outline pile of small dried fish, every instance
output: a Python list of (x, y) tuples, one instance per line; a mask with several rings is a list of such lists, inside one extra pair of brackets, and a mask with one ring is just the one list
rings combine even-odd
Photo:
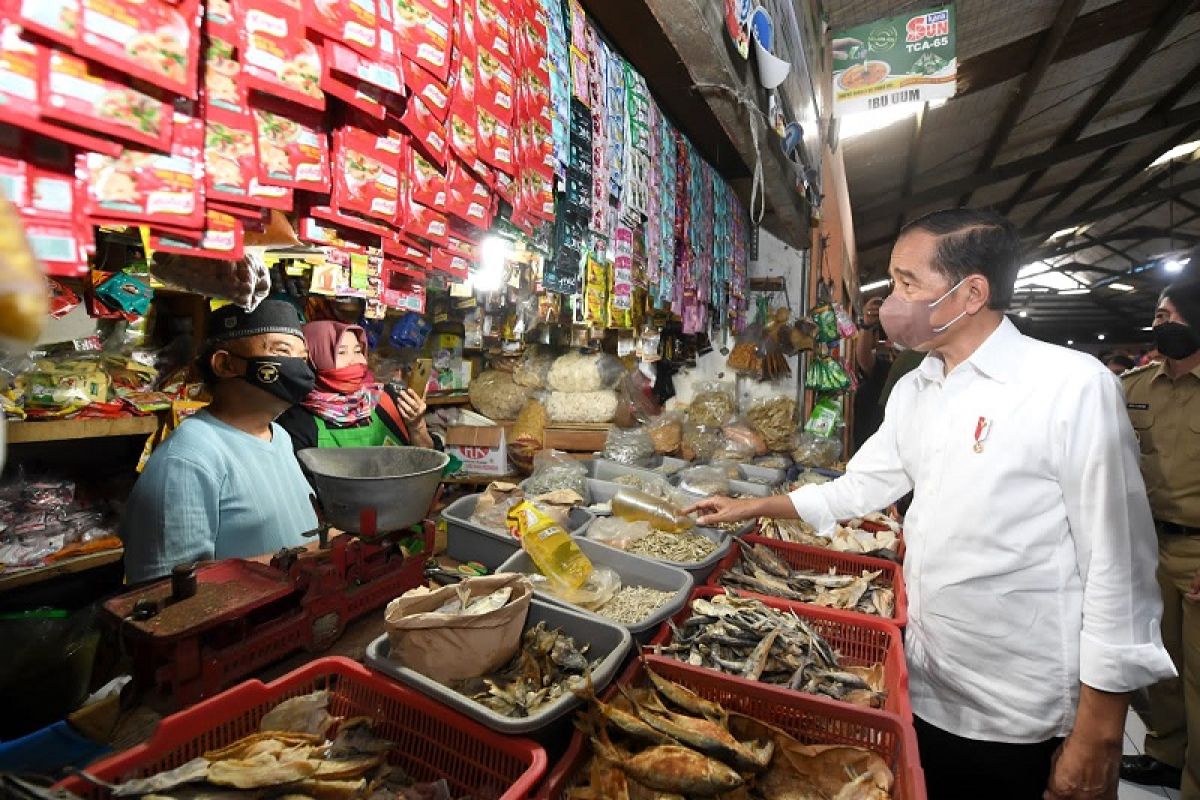
[(625, 625), (633, 625), (643, 621), (674, 596), (673, 592), (656, 590), (648, 587), (638, 586), (623, 586), (606, 602), (594, 610), (595, 613)]
[(586, 682), (585, 676), (600, 662), (589, 662), (586, 655), (589, 646), (578, 647), (573, 638), (558, 629), (548, 629), (543, 621), (524, 632), (521, 649), (506, 666), (492, 674), (451, 683), (451, 688), (501, 715), (516, 718), (527, 717), (544, 705), (569, 692), (582, 688)]
[(740, 541), (741, 557), (735, 565), (720, 576), (721, 585), (744, 589), (762, 594), (836, 609), (852, 611), (884, 617), (894, 617), (895, 597), (893, 589), (883, 577), (883, 571), (863, 570), (860, 576), (840, 574), (833, 570), (827, 573), (807, 570), (794, 570), (767, 546), (760, 544), (750, 546)]
[(693, 532), (669, 533), (654, 529), (650, 534), (635, 541), (628, 546), (628, 552), (663, 560), (685, 563), (693, 563), (702, 561), (712, 554), (718, 547), (717, 543), (707, 537)]
[(805, 470), (798, 475), (796, 480), (790, 484), (789, 492), (806, 485), (818, 485), (830, 482), (834, 478), (823, 474), (809, 470)]
[(330, 692), (320, 691), (284, 701), (262, 719), (259, 731), (165, 772), (124, 782), (111, 789), (114, 797), (139, 797), (143, 800), (251, 800), (285, 796), (291, 800), (350, 800), (363, 797), (372, 800), (453, 800), (446, 780), (418, 784), (397, 767), (387, 765), (385, 756), (399, 745), (375, 735), (373, 721), (365, 716), (341, 720), (328, 712)]
[(886, 697), (882, 664), (865, 667), (843, 666), (839, 653), (809, 624), (792, 612), (779, 611), (751, 598), (742, 598), (726, 594), (709, 599), (697, 598), (692, 602), (693, 615), (680, 626), (670, 623), (672, 638), (670, 644), (655, 646), (655, 652), (690, 664), (714, 669), (750, 680), (755, 680), (874, 708), (881, 708)]
[(881, 514), (875, 513), (861, 518), (852, 519), (844, 525), (838, 525), (832, 537), (828, 538), (817, 534), (813, 528), (801, 520), (760, 519), (760, 534), (765, 537), (844, 552), (868, 555), (898, 561), (900, 524)]
[(647, 669), (648, 686), (625, 690), (609, 704), (594, 698), (578, 724), (589, 737), (594, 751), (590, 762), (578, 775), (580, 782), (568, 791), (568, 800), (623, 800), (715, 797), (744, 800), (889, 800), (894, 774), (879, 755), (863, 748), (841, 745), (804, 745), (779, 728), (733, 712)]
[(617, 476), (613, 482), (623, 486), (633, 488), (655, 497), (664, 498), (670, 497), (672, 487), (666, 480), (658, 477), (651, 478), (630, 474)]

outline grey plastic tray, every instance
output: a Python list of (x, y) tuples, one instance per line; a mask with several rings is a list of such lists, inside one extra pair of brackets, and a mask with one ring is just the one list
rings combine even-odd
[[(462, 497), (443, 510), (442, 515), (447, 524), (447, 556), (460, 562), (477, 561), (493, 571), (516, 552), (521, 550), (519, 542), (506, 533), (493, 532), (470, 521), (480, 494)], [(568, 531), (573, 534), (580, 534), (594, 518), (590, 513), (582, 509), (572, 509), (568, 522)]]
[[(675, 615), (686, 603), (693, 584), (692, 576), (681, 569), (584, 538), (576, 537), (579, 546), (596, 567), (608, 567), (619, 575), (623, 586), (640, 586), (662, 591), (674, 592), (674, 596), (638, 624), (624, 625), (636, 641), (645, 645), (654, 636), (663, 621)], [(537, 569), (529, 555), (522, 550), (518, 552), (498, 568), (497, 572), (536, 573)], [(571, 604), (545, 592), (535, 591), (537, 597), (610, 622), (604, 617)]]
[[(611, 481), (619, 475), (634, 474), (644, 477), (652, 476), (669, 480), (673, 484), (677, 483), (676, 477), (678, 472), (695, 464), (673, 457), (665, 456), (657, 458), (653, 464), (644, 468), (627, 466), (599, 458), (581, 462), (587, 465), (590, 477), (601, 480)], [(770, 493), (769, 489), (781, 485), (786, 477), (786, 471), (749, 464), (738, 464), (744, 478), (755, 477), (757, 481), (738, 481), (734, 491), (744, 494), (753, 494), (757, 496), (764, 496)], [(745, 491), (746, 486), (757, 487), (754, 491)]]
[(773, 488), (781, 485), (786, 479), (786, 470), (750, 464), (743, 464), (738, 466), (748, 482), (759, 484)]
[[(540, 730), (569, 712), (582, 702), (572, 691), (542, 707), (529, 717), (511, 718), (500, 715), (442, 684), (413, 670), (396, 665), (389, 659), (390, 643), (385, 633), (369, 645), (366, 652), (366, 665), (463, 713), (490, 728), (507, 734), (526, 734)], [(529, 629), (544, 621), (549, 628), (561, 630), (574, 638), (578, 646), (588, 645), (588, 657), (602, 659), (591, 675), (594, 692), (599, 693), (613, 680), (631, 646), (631, 634), (622, 626), (568, 607), (534, 598), (531, 602), (525, 628)]]
[(579, 462), (587, 468), (589, 477), (594, 479), (611, 482), (617, 477), (625, 475), (635, 475), (646, 479), (663, 478), (662, 474), (649, 469), (629, 466), (600, 458), (582, 460)]
[[(731, 494), (752, 496), (757, 497), (766, 497), (772, 495), (772, 489), (765, 485), (738, 480), (729, 480)], [(671, 481), (673, 485), (679, 487), (679, 476), (672, 476)], [(695, 493), (687, 492), (690, 495)], [(701, 497), (704, 495), (696, 495)]]

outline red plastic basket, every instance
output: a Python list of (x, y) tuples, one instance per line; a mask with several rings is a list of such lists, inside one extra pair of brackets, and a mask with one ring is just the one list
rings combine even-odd
[[(760, 599), (766, 606), (795, 613), (819, 633), (839, 654), (843, 663), (848, 666), (870, 666), (883, 663), (887, 696), (883, 709), (862, 709), (874, 713), (889, 713), (897, 715), (902, 721), (911, 722), (912, 712), (908, 686), (908, 673), (900, 630), (890, 622), (861, 615), (852, 622), (828, 609), (789, 603), (773, 598)], [(722, 594), (724, 589), (705, 586), (694, 589), (687, 606), (671, 619), (679, 626), (692, 615), (691, 602), (697, 598), (709, 598)], [(647, 647), (646, 658), (653, 662), (663, 661), (679, 663), (675, 658), (652, 654), (653, 646), (670, 644), (671, 629), (665, 622)], [(736, 683), (755, 685), (759, 683), (712, 669)], [(844, 705), (843, 701), (800, 692), (820, 702)], [(783, 691), (795, 691), (776, 686)]]
[[(891, 800), (926, 800), (924, 777), (919, 762), (915, 732), (910, 725), (889, 714), (867, 713), (853, 706), (813, 702), (810, 696), (757, 683), (733, 682), (721, 674), (671, 661), (656, 660), (651, 666), (660, 675), (688, 687), (708, 700), (718, 702), (730, 711), (741, 713), (777, 727), (807, 744), (845, 744), (867, 748), (880, 754), (887, 762), (895, 777)], [(582, 733), (576, 732), (564, 756), (550, 773), (537, 796), (537, 800), (566, 800), (567, 792), (576, 785), (578, 777), (592, 750)], [(614, 694), (617, 686), (627, 686), (640, 681), (644, 664), (636, 659), (613, 688), (605, 694), (606, 700)]]
[[(901, 566), (888, 561), (761, 537), (751, 535), (742, 538), (747, 545), (762, 544), (771, 549), (794, 569), (801, 569), (828, 572), (831, 568), (840, 574), (860, 575), (862, 570), (883, 571), (883, 578), (893, 587), (895, 604), (894, 615), (891, 619), (849, 611), (819, 607), (793, 600), (774, 597), (734, 587), (736, 593), (761, 599), (770, 598), (797, 608), (819, 608), (850, 621), (860, 621), (864, 619), (884, 619), (901, 628), (906, 627), (908, 604)], [(741, 557), (741, 549), (735, 546), (717, 565), (707, 581), (708, 586), (721, 586), (720, 577), (735, 565)]]
[[(376, 733), (397, 743), (391, 760), (419, 782), (446, 778), (454, 795), (515, 800), (528, 797), (546, 771), (547, 757), (542, 747), (527, 739), (498, 734), (433, 700), (373, 672), (348, 658), (330, 657), (311, 662), (267, 685), (254, 679), (163, 719), (153, 737), (146, 743), (96, 763), (87, 772), (103, 780), (117, 782), (174, 768), (212, 749), (220, 748), (257, 731), (261, 718), (283, 699), (326, 689), (333, 693), (330, 712), (340, 716), (371, 716), (376, 722)], [(75, 776), (57, 785), (89, 800), (108, 800), (110, 793)]]

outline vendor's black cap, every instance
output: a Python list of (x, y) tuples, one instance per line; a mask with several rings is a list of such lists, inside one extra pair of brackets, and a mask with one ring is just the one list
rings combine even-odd
[(248, 312), (238, 306), (230, 305), (221, 308), (212, 313), (209, 326), (209, 343), (217, 343), (271, 333), (288, 334), (303, 338), (303, 321), (297, 309), (288, 301), (273, 299), (265, 299), (252, 311)]

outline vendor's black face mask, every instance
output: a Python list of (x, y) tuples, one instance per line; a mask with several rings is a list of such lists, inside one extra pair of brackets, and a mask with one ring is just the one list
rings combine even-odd
[(1157, 350), (1164, 356), (1173, 360), (1183, 360), (1200, 351), (1200, 335), (1189, 326), (1179, 322), (1166, 322), (1156, 325), (1152, 330)]
[(297, 404), (304, 400), (314, 388), (316, 377), (306, 358), (277, 356), (259, 357), (249, 357), (237, 356), (246, 362), (246, 367), (242, 377), (251, 384), (266, 391), (282, 400), (291, 404)]

